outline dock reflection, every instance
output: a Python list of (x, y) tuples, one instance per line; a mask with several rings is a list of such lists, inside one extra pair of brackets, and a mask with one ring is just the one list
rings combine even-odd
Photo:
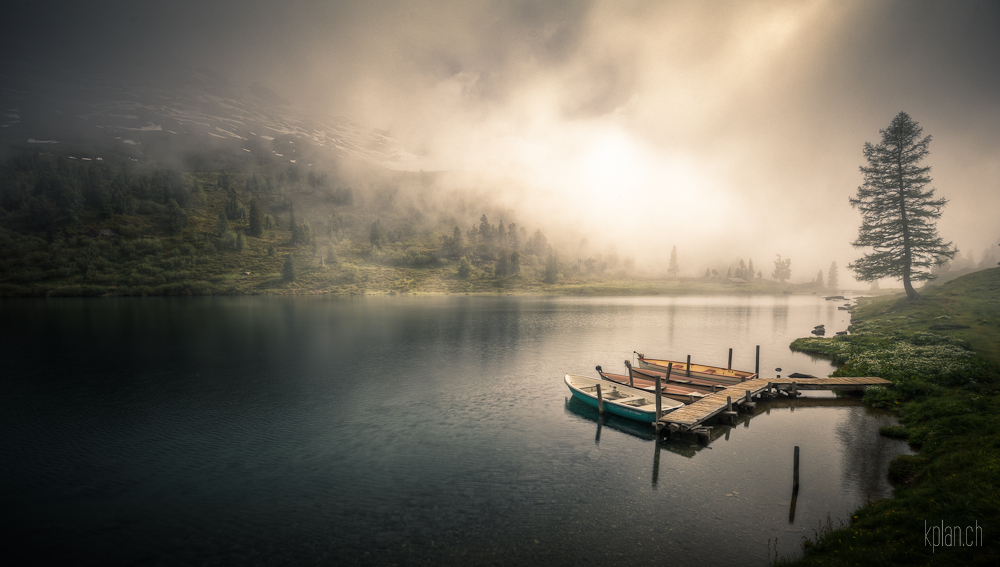
[[(675, 433), (666, 438), (657, 438), (654, 426), (610, 415), (601, 416), (598, 410), (573, 397), (566, 397), (564, 407), (567, 413), (594, 423), (595, 427), (595, 445), (599, 445), (605, 427), (647, 441), (653, 441), (652, 451), (651, 484), (655, 490), (659, 484), (661, 454), (663, 450), (690, 459), (701, 451), (712, 448), (712, 444), (721, 438), (725, 442), (729, 441), (733, 430), (739, 428), (749, 428), (752, 420), (760, 414), (769, 415), (772, 409), (787, 409), (823, 407), (853, 407), (863, 414), (866, 410), (859, 397), (842, 397), (820, 397), (780, 398), (758, 402), (752, 413), (740, 413), (733, 423), (708, 422), (710, 428), (708, 437), (700, 437), (686, 433)], [(861, 480), (876, 481), (872, 477), (880, 475), (886, 464), (882, 459), (876, 459), (878, 466), (862, 466)], [(799, 486), (794, 486), (790, 503), (788, 522), (794, 524)], [(850, 452), (849, 457), (855, 463), (864, 459)], [(842, 438), (851, 434), (838, 428), (838, 436)], [(848, 445), (866, 446), (854, 439)], [(867, 444), (879, 444), (880, 439)]]

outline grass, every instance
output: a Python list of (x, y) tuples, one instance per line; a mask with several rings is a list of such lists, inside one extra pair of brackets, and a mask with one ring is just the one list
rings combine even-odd
[[(914, 456), (900, 456), (891, 463), (888, 475), (897, 486), (893, 498), (873, 502), (857, 510), (845, 527), (820, 529), (804, 546), (805, 555), (799, 560), (779, 563), (798, 565), (1000, 565), (1000, 550), (995, 539), (1000, 530), (1000, 422), (997, 418), (1000, 377), (1000, 329), (1000, 268), (974, 273), (924, 291), (922, 300), (914, 302), (892, 297), (867, 300), (855, 311), (850, 335), (826, 339), (799, 339), (792, 348), (832, 357), (839, 365), (837, 375), (879, 375), (893, 381), (891, 388), (871, 389), (865, 394), (866, 402), (895, 409), (902, 425), (883, 428), (882, 435), (907, 440), (919, 453)], [(942, 526), (951, 526), (981, 528), (980, 546), (932, 546), (925, 540), (927, 526)], [(967, 327), (930, 329), (942, 321)]]

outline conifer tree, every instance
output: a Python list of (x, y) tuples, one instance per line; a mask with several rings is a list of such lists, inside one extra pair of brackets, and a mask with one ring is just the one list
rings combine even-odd
[(373, 247), (380, 247), (384, 245), (386, 240), (386, 236), (383, 228), (380, 219), (376, 219), (371, 225), (369, 233), (369, 238), (370, 242)]
[(188, 225), (188, 217), (186, 213), (179, 205), (176, 200), (170, 198), (168, 206), (168, 216), (170, 231), (176, 234)]
[(294, 209), (294, 205), (290, 203), (290, 215), (291, 241), (293, 245), (299, 244), (300, 236), (298, 232), (298, 223), (297, 225)]
[(546, 262), (544, 279), (545, 283), (551, 284), (557, 281), (558, 264), (557, 259), (550, 244), (548, 247), (548, 257)]
[(941, 210), (947, 202), (945, 198), (934, 199), (935, 189), (924, 189), (931, 182), (930, 167), (918, 165), (929, 153), (930, 135), (921, 139), (922, 128), (904, 112), (900, 112), (892, 121), (887, 129), (881, 130), (882, 140), (877, 144), (865, 143), (862, 151), (868, 165), (860, 168), (864, 180), (855, 198), (850, 198), (850, 204), (861, 212), (862, 218), (858, 239), (851, 244), (858, 248), (871, 248), (872, 251), (848, 266), (860, 281), (874, 282), (883, 277), (891, 277), (902, 280), (908, 298), (912, 300), (919, 297), (911, 282), (929, 280), (936, 277), (928, 271), (931, 265), (953, 257), (955, 252), (939, 237), (934, 221), (941, 217)]
[[(498, 277), (505, 277), (509, 275), (510, 266), (508, 257), (506, 253), (501, 253), (495, 267), (495, 275)], [(502, 224), (499, 226), (503, 226)]]
[(837, 267), (836, 262), (832, 262), (828, 272), (827, 279), (827, 288), (832, 290), (839, 289), (839, 276)]
[(256, 198), (252, 198), (250, 202), (249, 219), (249, 229), (248, 231), (251, 236), (258, 237), (262, 236), (264, 223), (262, 211), (261, 211)]
[(296, 272), (293, 255), (290, 252), (286, 257), (282, 270), (283, 279), (289, 282), (294, 281), (296, 277)]
[(223, 235), (229, 230), (228, 220), (225, 213), (221, 213), (217, 219), (217, 232), (219, 236)]

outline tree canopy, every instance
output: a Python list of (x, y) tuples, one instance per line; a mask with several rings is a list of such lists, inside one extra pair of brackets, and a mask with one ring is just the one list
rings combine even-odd
[(922, 129), (906, 112), (900, 112), (892, 121), (887, 129), (881, 130), (882, 139), (878, 144), (864, 143), (863, 152), (867, 165), (859, 167), (864, 179), (855, 197), (850, 198), (851, 205), (862, 213), (862, 220), (858, 238), (851, 244), (858, 248), (869, 248), (873, 250), (847, 267), (855, 273), (858, 280), (872, 282), (884, 277), (901, 279), (909, 299), (920, 297), (910, 282), (934, 279), (928, 267), (954, 256), (954, 250), (938, 236), (935, 222), (947, 200), (934, 198), (935, 189), (924, 189), (931, 182), (930, 167), (918, 165), (929, 153), (930, 135), (921, 139)]
[(781, 254), (778, 254), (775, 263), (775, 268), (772, 274), (772, 278), (778, 280), (779, 282), (783, 282), (791, 277), (791, 268), (790, 270), (791, 259), (786, 259), (782, 260)]

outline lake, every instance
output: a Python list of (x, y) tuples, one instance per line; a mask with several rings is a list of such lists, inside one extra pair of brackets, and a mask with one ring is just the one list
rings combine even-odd
[[(830, 520), (837, 526), (860, 503), (892, 494), (885, 477), (889, 460), (909, 451), (905, 443), (878, 436), (878, 427), (895, 422), (891, 415), (822, 391), (801, 399), (759, 403), (754, 417), (743, 415), (735, 426), (717, 426), (707, 447), (687, 435), (657, 442), (651, 428), (612, 416), (599, 419), (596, 411), (572, 399), (561, 378), (566, 372), (596, 376), (594, 365), (619, 373), (633, 353), (726, 366), (729, 347), (734, 349), (733, 368), (753, 370), (755, 345), (761, 345), (761, 375), (797, 372), (824, 376), (833, 370), (829, 362), (789, 351), (788, 344), (823, 323), (829, 335), (848, 326), (848, 313), (817, 296), (543, 297), (410, 296), (337, 298), (307, 296), (0, 300), (0, 355), (5, 360), (0, 415), (0, 473), (4, 536), (27, 561), (83, 564), (494, 565), (536, 564), (563, 565), (764, 565), (775, 546), (785, 556), (800, 554), (802, 538)], [(801, 449), (801, 488), (790, 516), (793, 447)]]

